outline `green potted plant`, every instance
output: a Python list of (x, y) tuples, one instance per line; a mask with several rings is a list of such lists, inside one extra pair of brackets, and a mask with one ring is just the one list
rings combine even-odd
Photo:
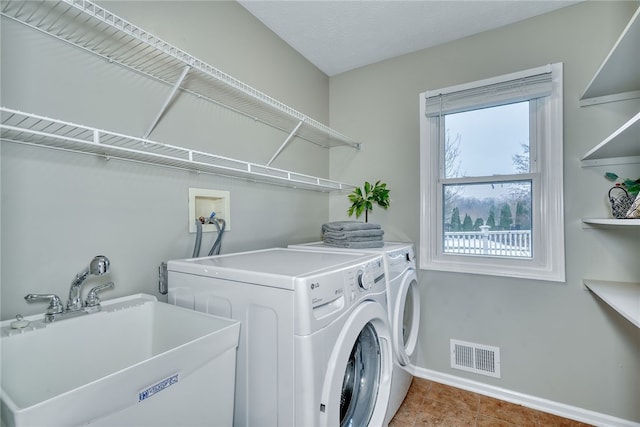
[(390, 203), (389, 194), (390, 190), (386, 189), (386, 184), (378, 180), (373, 186), (370, 182), (365, 182), (363, 188), (357, 187), (348, 196), (349, 200), (352, 204), (348, 211), (348, 215), (351, 217), (354, 213), (357, 219), (364, 211), (365, 215), (365, 222), (368, 222), (368, 212), (373, 210), (374, 203), (383, 208), (388, 209)]
[(628, 178), (624, 179), (621, 178), (616, 174), (612, 172), (606, 172), (605, 177), (609, 180), (615, 183), (616, 187), (617, 186), (623, 187), (629, 194), (633, 196), (637, 196), (640, 191), (640, 178), (633, 180)]

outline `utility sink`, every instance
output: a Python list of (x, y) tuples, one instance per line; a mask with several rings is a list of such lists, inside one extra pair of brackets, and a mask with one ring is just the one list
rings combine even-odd
[(152, 295), (140, 294), (102, 302), (101, 312), (44, 324), (42, 315), (28, 317), (29, 325), (20, 329), (13, 329), (10, 321), (1, 322), (1, 414), (3, 426), (72, 426), (89, 424), (93, 426), (192, 425), (232, 426), (236, 354), (240, 326), (239, 322), (159, 302)]

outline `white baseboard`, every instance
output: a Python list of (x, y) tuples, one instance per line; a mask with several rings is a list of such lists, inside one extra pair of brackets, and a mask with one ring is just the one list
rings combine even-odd
[(407, 369), (415, 376), (480, 394), (556, 415), (566, 418), (602, 427), (640, 427), (640, 423), (615, 417), (589, 410), (541, 398), (490, 385), (448, 374), (413, 366)]

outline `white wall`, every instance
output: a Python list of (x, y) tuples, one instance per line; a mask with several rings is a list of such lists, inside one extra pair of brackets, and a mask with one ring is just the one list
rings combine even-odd
[[(581, 282), (583, 277), (640, 282), (640, 230), (598, 230), (581, 228), (580, 217), (607, 217), (606, 193), (611, 184), (602, 177), (607, 168), (581, 168), (579, 157), (640, 110), (640, 99), (580, 108), (579, 97), (637, 7), (639, 2), (585, 2), (553, 13), (451, 43), (355, 70), (331, 78), (331, 125), (365, 143), (361, 152), (354, 154), (340, 149), (331, 152), (331, 178), (351, 182), (381, 179), (391, 188), (391, 207), (386, 211), (374, 209), (373, 218), (382, 224), (388, 239), (408, 239), (419, 242), (419, 93), (556, 62), (564, 62), (564, 159), (565, 225), (567, 282), (558, 283), (443, 272), (421, 271), (422, 317), (417, 366), (624, 419), (640, 422), (640, 334), (637, 328), (584, 289)], [(494, 379), (449, 368), (449, 339), (457, 339), (496, 346), (502, 350), (501, 379)], [(344, 218), (348, 204), (344, 196), (331, 196), (331, 220)], [(639, 165), (610, 168), (625, 176), (639, 177)]]
[[(157, 296), (157, 267), (161, 261), (191, 256), (194, 235), (188, 233), (188, 187), (230, 190), (232, 230), (224, 235), (222, 253), (317, 240), (320, 236), (320, 224), (328, 220), (329, 199), (326, 194), (117, 161), (1, 142), (1, 318), (44, 312), (45, 304), (27, 304), (22, 297), (28, 293), (55, 293), (65, 300), (74, 274), (86, 267), (93, 256), (102, 253), (110, 258), (115, 289), (102, 294), (105, 299), (144, 291)], [(45, 35), (3, 18), (1, 76), (2, 106), (142, 137), (168, 94), (170, 88)], [(328, 122), (329, 79), (235, 2), (108, 2), (103, 6), (195, 56), (320, 121)], [(180, 94), (150, 138), (159, 141), (265, 164), (288, 135), (186, 94)], [(328, 178), (329, 152), (305, 141), (295, 139), (272, 166)], [(216, 234), (204, 236), (202, 254), (206, 254)], [(85, 288), (107, 279), (92, 278)]]

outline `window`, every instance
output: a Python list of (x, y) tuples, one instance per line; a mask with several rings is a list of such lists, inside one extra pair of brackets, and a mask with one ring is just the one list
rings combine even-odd
[(562, 63), (542, 67), (471, 83), (422, 93), (420, 97), (421, 181), (421, 207), (420, 268), (427, 269), (496, 275), (558, 281), (565, 281), (564, 261), (563, 186)]

